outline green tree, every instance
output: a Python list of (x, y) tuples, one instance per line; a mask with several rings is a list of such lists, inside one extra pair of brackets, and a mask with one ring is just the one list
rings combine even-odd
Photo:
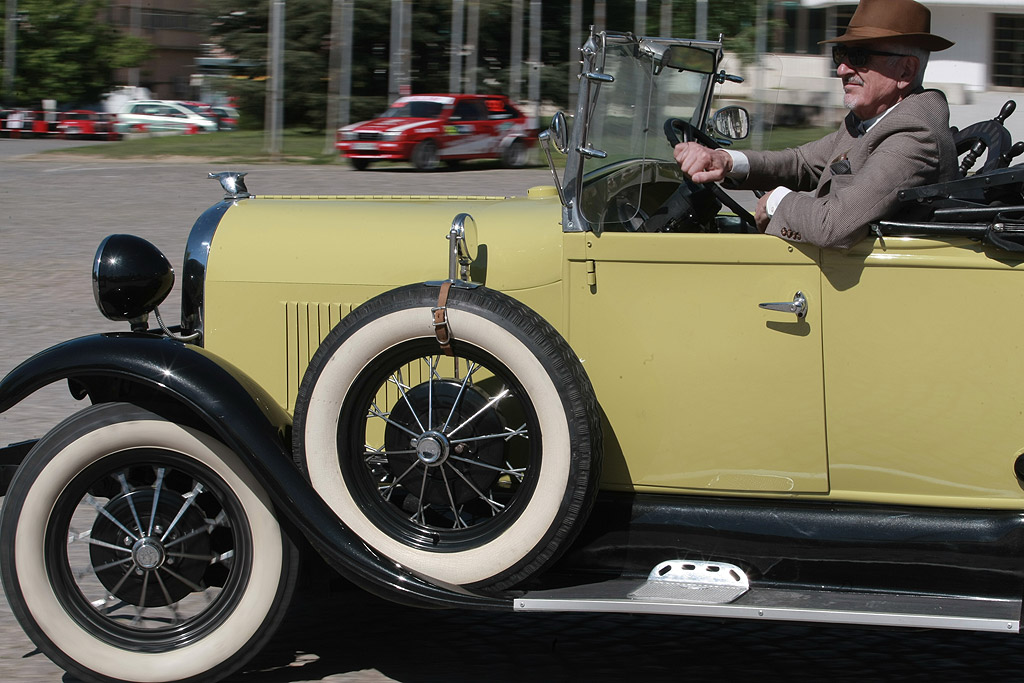
[[(315, 127), (323, 128), (326, 106), (331, 9), (331, 0), (288, 0), (286, 7), (283, 53), (285, 94), (284, 115), (288, 124), (305, 123)], [(246, 119), (262, 121), (266, 79), (268, 75), (268, 41), (270, 1), (210, 0), (205, 7), (211, 22), (211, 37), (239, 61), (239, 75), (249, 79), (233, 83), (228, 87), (237, 98)]]
[[(284, 55), (285, 119), (289, 125), (306, 124), (322, 129), (325, 117), (332, 0), (287, 0)], [(206, 5), (212, 27), (212, 40), (238, 59), (239, 71), (247, 79), (234, 81), (230, 86), (248, 120), (263, 120), (270, 0), (208, 0)], [(379, 0), (355, 0), (353, 26), (352, 119), (368, 118), (382, 111), (387, 104), (391, 2)], [(451, 0), (415, 0), (412, 4), (412, 92), (447, 92), (451, 33)], [(507, 93), (509, 89), (511, 0), (480, 0), (480, 24), (477, 84), (478, 92)], [(570, 13), (570, 0), (543, 0), (541, 27), (541, 97), (563, 106), (567, 101), (568, 48), (565, 25)], [(710, 2), (708, 36), (737, 36), (754, 23), (756, 0)], [(609, 0), (606, 24), (610, 30), (630, 31), (634, 25), (635, 3), (631, 0)], [(694, 36), (694, 2), (674, 0), (674, 36)], [(660, 30), (659, 3), (648, 2), (648, 33), (655, 36)], [(529, 56), (529, 0), (524, 0), (524, 60)], [(593, 22), (592, 3), (587, 2), (583, 18), (584, 27)], [(527, 71), (522, 69), (524, 96)]]
[(117, 32), (113, 27), (98, 20), (109, 0), (18, 0), (18, 16), (16, 70), (13, 93), (4, 93), (5, 100), (22, 105), (38, 104), (42, 99), (53, 99), (63, 104), (94, 104), (113, 84), (113, 71), (118, 68), (139, 66), (148, 58), (150, 46), (147, 41)]

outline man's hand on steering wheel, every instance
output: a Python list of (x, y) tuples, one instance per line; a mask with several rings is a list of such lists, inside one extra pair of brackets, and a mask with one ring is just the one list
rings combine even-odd
[(688, 122), (677, 118), (670, 118), (665, 122), (664, 131), (669, 144), (673, 146), (675, 159), (680, 165), (681, 169), (693, 182), (700, 183), (721, 182), (732, 168), (732, 157), (726, 152), (720, 149), (719, 143)]
[(720, 149), (710, 149), (697, 142), (681, 142), (674, 147), (674, 157), (680, 165), (681, 170), (695, 182), (700, 183), (719, 182), (725, 179), (726, 175), (732, 168), (733, 163), (732, 158), (728, 153)]
[(681, 169), (693, 182), (702, 184), (709, 188), (722, 204), (730, 208), (752, 229), (759, 230), (756, 219), (723, 189), (716, 183), (725, 179), (726, 173), (732, 170), (733, 161), (731, 156), (720, 148), (716, 141), (686, 121), (676, 118), (670, 118), (665, 122), (664, 129), (667, 140), (674, 149), (674, 157), (680, 164)]

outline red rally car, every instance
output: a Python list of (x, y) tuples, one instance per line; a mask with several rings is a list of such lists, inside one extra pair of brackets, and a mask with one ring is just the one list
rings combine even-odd
[(527, 161), (528, 150), (536, 141), (536, 131), (530, 129), (525, 115), (503, 95), (422, 94), (399, 98), (378, 118), (339, 128), (336, 145), (341, 155), (346, 156), (357, 170), (365, 170), (373, 160), (408, 160), (420, 170), (431, 170), (438, 167), (441, 161), (451, 164), (470, 159), (498, 158), (508, 167), (523, 167)]

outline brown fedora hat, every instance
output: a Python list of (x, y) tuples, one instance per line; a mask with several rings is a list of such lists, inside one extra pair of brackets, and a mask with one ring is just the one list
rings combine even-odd
[(861, 0), (850, 21), (846, 33), (836, 38), (823, 41), (818, 44), (831, 43), (860, 44), (885, 40), (895, 40), (930, 51), (939, 51), (953, 46), (953, 42), (930, 33), (930, 10), (914, 0)]

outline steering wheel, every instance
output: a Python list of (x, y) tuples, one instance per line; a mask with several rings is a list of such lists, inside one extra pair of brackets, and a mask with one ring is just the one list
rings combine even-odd
[[(716, 149), (722, 147), (719, 143), (699, 129), (688, 122), (678, 118), (670, 118), (665, 121), (664, 129), (667, 140), (673, 148), (681, 142), (691, 142), (695, 141), (711, 149)], [(753, 215), (743, 207), (716, 182), (703, 183), (719, 201), (730, 209), (757, 232), (756, 223)], [(681, 141), (679, 133), (682, 137)]]

